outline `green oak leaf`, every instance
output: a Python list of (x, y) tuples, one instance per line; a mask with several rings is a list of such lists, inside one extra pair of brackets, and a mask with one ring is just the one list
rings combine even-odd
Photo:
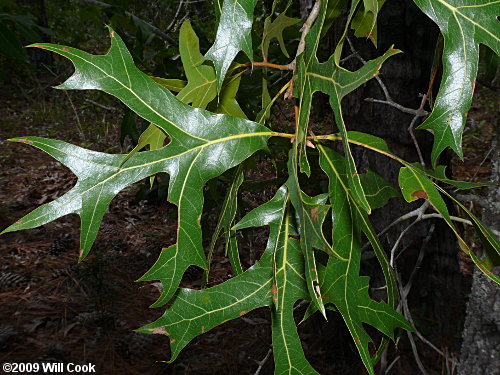
[(126, 162), (129, 158), (142, 149), (148, 145), (150, 150), (156, 150), (161, 148), (164, 146), (164, 142), (166, 138), (166, 133), (160, 128), (153, 124), (150, 124), (146, 130), (141, 134), (138, 140), (138, 143), (122, 162), (122, 164)]
[(301, 19), (288, 17), (285, 13), (287, 9), (286, 9), (281, 13), (272, 21), (271, 20), (272, 15), (268, 16), (265, 20), (262, 41), (262, 52), (265, 61), (268, 57), (268, 51), (270, 43), (273, 38), (277, 39), (282, 52), (286, 57), (289, 57), (283, 38), (283, 32), (285, 28), (292, 26), (298, 23)]
[(325, 193), (314, 197), (309, 197), (300, 189), (297, 166), (298, 148), (296, 142), (293, 149), (290, 153), (288, 168), (289, 178), (286, 185), (290, 192), (290, 199), (295, 209), (301, 231), (300, 245), (304, 254), (305, 262), (305, 272), (308, 290), (313, 303), (326, 319), (326, 314), (321, 294), (318, 272), (318, 267), (313, 249), (314, 247), (322, 249), (330, 255), (333, 255), (345, 261), (346, 259), (341, 256), (339, 252), (334, 251), (326, 240), (323, 233), (322, 227), (329, 207), (326, 203), (328, 197)]
[(237, 318), (258, 307), (271, 306), (274, 300), (276, 307), (272, 312), (273, 344), (275, 348), (275, 374), (317, 374), (305, 358), (293, 318), (293, 304), (300, 299), (308, 299), (308, 294), (304, 274), (304, 262), (297, 240), (293, 238), (296, 233), (293, 227), (289, 207), (289, 197), (286, 187), (281, 187), (271, 200), (248, 213), (239, 223), (231, 229), (236, 230), (256, 226), (270, 225), (270, 232), (266, 249), (258, 263), (239, 275), (219, 285), (203, 290), (181, 289), (176, 295), (168, 309), (158, 320), (139, 329), (140, 332), (169, 335), (172, 355), (170, 363), (175, 359), (183, 348), (195, 337), (229, 320)]
[(179, 92), (187, 85), (186, 81), (178, 79), (168, 79), (159, 77), (151, 76), (152, 79), (170, 91)]
[(338, 42), (334, 52), (334, 58), (335, 64), (339, 65), (342, 53), (345, 40), (346, 37), (349, 29), (349, 25), (350, 25), (358, 7), (360, 0), (352, 0), (345, 27), (342, 35)]
[(178, 93), (177, 98), (187, 104), (192, 103), (192, 106), (204, 109), (217, 95), (216, 81), (214, 69), (210, 66), (202, 65), (205, 59), (199, 50), (199, 40), (191, 26), (189, 20), (185, 20), (180, 28), (179, 41), (179, 49), (182, 62), (188, 82), (186, 86)]
[(500, 284), (500, 278), (489, 270), (494, 266), (500, 265), (500, 243), (496, 236), (485, 226), (468, 210), (461, 204), (457, 202), (459, 205), (470, 218), (482, 240), (485, 245), (487, 258), (484, 263), (473, 253), (461, 236), (451, 219), (447, 206), (440, 193), (445, 193), (448, 197), (453, 198), (441, 188), (426, 177), (422, 171), (409, 164), (405, 167), (401, 168), (399, 176), (399, 182), (404, 198), (409, 202), (422, 198), (427, 200), (442, 217), (455, 234), (457, 238), (460, 248), (470, 256), (474, 262), (483, 272), (487, 276), (494, 281)]
[(138, 329), (139, 332), (169, 335), (170, 339), (171, 357), (170, 362), (174, 361), (182, 350), (192, 339), (229, 320), (237, 318), (256, 308), (272, 304), (272, 268), (270, 251), (266, 251), (258, 263), (239, 275), (213, 287), (201, 290), (181, 289), (177, 292), (166, 311), (159, 319)]
[(142, 117), (158, 126), (169, 135), (171, 142), (159, 150), (136, 153), (122, 164), (125, 155), (110, 155), (87, 150), (62, 142), (33, 137), (18, 138), (13, 140), (31, 144), (42, 149), (63, 163), (77, 175), (78, 181), (74, 188), (58, 199), (36, 209), (16, 223), (7, 228), (4, 232), (37, 227), (70, 213), (77, 213), (81, 218), (81, 260), (88, 253), (95, 238), (103, 216), (112, 198), (122, 189), (143, 178), (162, 172), (170, 174), (168, 200), (178, 206), (178, 221), (177, 244), (163, 251), (159, 260), (147, 275), (155, 274), (165, 286), (162, 297), (166, 302), (175, 291), (184, 271), (192, 264), (206, 268), (206, 260), (202, 245), (202, 235), (199, 223), (203, 205), (203, 187), (206, 182), (239, 164), (255, 152), (264, 147), (271, 133), (268, 129), (254, 122), (226, 115), (215, 114), (188, 106), (177, 99), (165, 88), (137, 69), (122, 39), (111, 29), (111, 50), (105, 55), (96, 56), (73, 48), (51, 44), (40, 44), (35, 46), (61, 54), (71, 60), (75, 66), (75, 73), (58, 88), (67, 89), (98, 89), (115, 96)]
[(377, 19), (378, 13), (384, 4), (386, 0), (365, 0), (363, 6), (358, 9), (353, 18), (351, 24), (351, 28), (355, 31), (354, 34), (357, 37), (366, 37), (371, 40), (375, 47), (377, 47)]
[[(349, 142), (383, 154), (401, 163), (407, 168), (399, 182), (405, 186), (406, 192), (406, 199), (414, 201), (420, 197), (427, 199), (430, 195), (435, 200), (433, 204), (434, 208), (443, 210), (443, 212), (439, 212), (443, 217), (456, 236), (460, 248), (470, 256), (476, 265), (487, 277), (500, 284), (500, 278), (491, 272), (491, 268), (500, 265), (500, 242), (493, 232), (487, 227), (472, 213), (467, 209), (462, 204), (436, 183), (425, 177), (435, 178), (436, 172), (429, 173), (429, 170), (405, 161), (392, 153), (383, 139), (369, 134), (351, 131), (347, 134)], [(474, 254), (463, 239), (454, 224), (449, 218), (449, 214), (447, 210), (446, 205), (441, 202), (442, 198), (436, 197), (434, 189), (445, 195), (453, 202), (459, 206), (468, 217), (475, 228), (487, 252), (487, 258), (484, 262)], [(367, 231), (363, 230), (374, 247), (375, 252), (379, 251), (378, 239), (373, 231)], [(342, 139), (340, 135), (333, 135), (329, 136), (323, 136), (322, 139), (338, 140)], [(453, 184), (462, 185), (463, 181), (456, 181), (452, 180)], [(432, 182), (433, 188), (427, 183), (428, 181)], [(388, 283), (388, 291), (391, 286), (392, 283)], [(382, 264), (381, 259), (377, 254), (380, 263)], [(438, 176), (443, 172), (437, 172)], [(386, 281), (389, 279), (386, 274)], [(363, 215), (359, 217), (363, 220)], [(385, 271), (385, 266), (381, 268)], [(430, 194), (425, 189), (429, 190)]]
[(347, 138), (347, 130), (342, 116), (341, 101), (345, 96), (378, 74), (382, 62), (401, 51), (392, 48), (380, 57), (369, 61), (359, 70), (352, 72), (339, 67), (335, 62), (335, 54), (325, 63), (319, 63), (315, 53), (319, 42), (322, 18), (324, 19), (326, 8), (324, 4), (321, 9), (320, 14), (313, 27), (306, 37), (306, 48), (304, 53), (299, 56), (297, 68), (298, 73), (297, 82), (297, 89), (300, 96), (300, 104), (298, 120), (297, 139), (300, 145), (300, 160), (301, 170), (307, 174), (311, 173), (306, 158), (305, 141), (307, 136), (309, 116), (312, 100), (312, 96), (315, 91), (322, 91), (330, 96), (330, 104), (334, 112), (336, 123), (342, 135), (344, 150), (347, 156), (349, 172), (350, 172), (349, 185), (356, 199), (356, 203), (370, 213), (371, 209), (364, 193)]
[(245, 52), (248, 57), (253, 61), (253, 52), (251, 34), (253, 15), (254, 10), (257, 0), (224, 0), (220, 15), (220, 19), (215, 41), (205, 56), (206, 59), (213, 61), (217, 75), (217, 91), (220, 92), (226, 73), (237, 54), (241, 51)]
[(428, 176), (445, 183), (453, 186), (461, 190), (483, 187), (491, 186), (495, 185), (494, 183), (482, 182), (477, 182), (461, 181), (449, 179), (446, 175), (446, 166), (442, 165), (438, 165), (434, 170), (430, 169), (423, 168), (420, 163), (411, 163), (413, 168), (422, 170)]
[(322, 1), (318, 16), (305, 38), (305, 47), (304, 52), (297, 56), (296, 61), (296, 70), (297, 76), (294, 88), (299, 99), (298, 102), (299, 109), (298, 110), (296, 136), (295, 142), (299, 144), (299, 153), (298, 157), (300, 165), (300, 170), (308, 176), (310, 176), (310, 166), (307, 157), (306, 147), (307, 143), (306, 138), (308, 136), (310, 112), (312, 103), (312, 96), (313, 92), (311, 89), (310, 81), (306, 75), (315, 60), (317, 61), (316, 54), (326, 14), (327, 4)]
[(327, 4), (326, 15), (323, 28), (321, 32), (322, 38), (331, 27), (336, 19), (341, 15), (344, 8), (348, 1), (349, 0), (335, 0), (333, 1), (328, 1)]
[(377, 173), (370, 168), (365, 174), (361, 174), (360, 178), (367, 200), (370, 205), (371, 209), (374, 209), (382, 207), (387, 203), (390, 198), (395, 197), (399, 197), (400, 195), (392, 185), (385, 180)]
[(236, 95), (238, 91), (241, 79), (241, 76), (234, 76), (227, 79), (229, 80), (223, 87), (218, 100), (217, 106), (214, 110), (215, 113), (221, 113), (229, 115), (246, 119), (247, 117), (245, 113), (244, 113), (236, 99)]
[[(123, 160), (120, 165), (122, 165), (132, 156), (139, 151), (148, 145), (150, 150), (157, 150), (163, 147), (165, 142), (166, 136), (165, 132), (154, 124), (150, 124), (146, 130), (141, 134), (138, 140), (138, 143)], [(150, 176), (150, 184), (152, 188), (155, 176)]]
[(471, 104), (478, 64), (480, 43), (487, 45), (498, 55), (500, 55), (500, 24), (497, 17), (500, 13), (500, 2), (484, 0), (414, 0), (417, 6), (438, 25), (444, 38), (443, 61), (443, 76), (432, 113), (418, 128), (423, 129), (431, 129), (434, 134), (434, 144), (431, 156), (432, 164), (436, 165), (437, 160), (442, 151), (448, 147), (452, 148), (460, 158), (463, 158), (462, 145), (462, 135), (467, 112)]
[[(258, 207), (251, 211), (232, 228), (232, 230), (238, 230), (252, 227), (256, 227), (266, 225), (270, 225), (270, 231), (266, 249), (271, 253), (272, 275), (272, 285), (277, 285), (276, 276), (276, 255), (278, 251), (279, 241), (285, 216), (285, 212), (289, 197), (289, 193), (286, 186), (282, 186), (271, 200), (265, 204)], [(275, 286), (272, 298), (273, 302), (277, 307), (278, 295), (278, 291)]]
[[(354, 340), (363, 362), (369, 373), (374, 375), (371, 357), (367, 345), (372, 341), (361, 323), (367, 322), (387, 335), (392, 338), (393, 332), (397, 327), (411, 329), (408, 323), (394, 309), (394, 296), (389, 304), (373, 302), (368, 295), (368, 278), (359, 276), (361, 256), (361, 232), (366, 231), (365, 212), (359, 209), (358, 205), (354, 203), (352, 194), (348, 188), (346, 181), (349, 177), (346, 159), (335, 153), (331, 149), (318, 145), (320, 153), (320, 166), (329, 178), (329, 194), (332, 207), (332, 229), (333, 247), (345, 260), (330, 257), (324, 275), (320, 275), (323, 298), (329, 302), (333, 303), (342, 316)], [(388, 290), (392, 282), (388, 279)]]
[[(239, 257), (237, 246), (234, 235), (229, 228), (231, 228), (236, 214), (237, 206), (237, 195), (240, 187), (244, 180), (243, 166), (239, 165), (234, 172), (233, 178), (227, 192), (224, 200), (216, 227), (212, 236), (211, 242), (209, 246), (208, 259), (208, 266), (210, 267), (212, 258), (216, 243), (222, 231), (224, 231), (225, 243), (225, 251), (227, 255), (229, 249), (231, 265), (234, 273), (237, 276), (243, 272)], [(205, 286), (208, 281), (210, 268), (205, 271), (203, 283)], [(232, 236), (234, 240), (230, 240)]]
[(304, 258), (300, 248), (299, 241), (292, 237), (297, 234), (292, 225), (290, 211), (285, 218), (276, 259), (276, 284), (273, 290), (277, 296), (277, 307), (272, 313), (272, 339), (274, 351), (275, 369), (275, 375), (288, 374), (319, 375), (305, 357), (295, 323), (293, 312), (294, 303), (298, 300), (309, 300), (309, 295), (304, 274)]

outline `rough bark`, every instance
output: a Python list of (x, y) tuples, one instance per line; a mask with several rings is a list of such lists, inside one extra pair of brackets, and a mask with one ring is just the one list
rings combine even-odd
[[(467, 308), (467, 315), (463, 335), (463, 341), (459, 371), (459, 375), (481, 375), (485, 374), (494, 375), (500, 375), (500, 288), (475, 268), (472, 287)], [(500, 231), (500, 189), (496, 187), (491, 187), (487, 198), (483, 215), (483, 220), (490, 228)], [(493, 160), (492, 182), (500, 184), (500, 137), (497, 132), (496, 150)], [(500, 274), (500, 267), (496, 267), (496, 274)]]
[[(459, 251), (455, 238), (445, 223), (440, 220), (428, 220), (413, 227), (404, 238), (398, 250), (405, 252), (396, 262), (404, 283), (413, 269), (421, 247), (432, 223), (436, 224), (434, 235), (425, 248), (425, 255), (408, 298), (410, 308), (419, 328), (424, 332), (426, 337), (439, 348), (447, 348), (450, 353), (460, 351), (460, 342), (456, 337), (461, 333), (465, 308), (465, 295), (468, 281), (460, 272), (457, 257)], [(425, 94), (428, 90), (431, 66), (438, 34), (437, 26), (416, 7), (412, 0), (390, 1), (382, 8), (378, 21), (378, 49), (365, 40), (352, 38), (356, 48), (366, 60), (383, 54), (392, 44), (404, 52), (388, 60), (384, 65), (380, 75), (394, 100), (407, 107), (417, 109), (422, 101), (418, 94)], [(418, 155), (407, 129), (413, 117), (383, 104), (365, 102), (368, 97), (384, 99), (384, 95), (376, 80), (372, 80), (348, 96), (343, 103), (343, 111), (348, 129), (366, 132), (384, 138), (393, 152), (411, 162), (418, 162)], [(353, 151), (362, 173), (370, 165), (395, 186), (398, 186), (397, 178), (401, 165), (381, 155), (354, 147)], [(409, 206), (403, 199), (392, 199), (386, 207), (373, 213), (371, 219), (378, 231), (398, 217), (422, 204), (422, 199)], [(419, 373), (410, 350), (404, 337), (398, 347), (409, 355), (394, 367), (391, 373)], [(429, 132), (416, 129), (415, 134), (428, 164), (433, 138)], [(391, 249), (397, 237), (410, 221), (394, 229), (381, 239), (386, 249)], [(372, 266), (375, 262), (363, 265), (362, 273), (371, 275), (374, 288), (383, 285), (383, 278)], [(426, 345), (419, 345), (419, 352), (423, 358), (436, 355)], [(360, 63), (354, 58), (345, 62), (346, 68), (353, 70), (360, 67)], [(334, 45), (344, 25), (338, 25), (332, 39)], [(343, 56), (350, 55), (350, 50), (347, 44)]]

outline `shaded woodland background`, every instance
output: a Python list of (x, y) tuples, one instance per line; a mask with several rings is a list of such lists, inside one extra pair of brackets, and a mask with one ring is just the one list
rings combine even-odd
[[(161, 316), (162, 309), (148, 309), (160, 294), (155, 283), (134, 283), (155, 261), (161, 249), (176, 242), (176, 207), (166, 201), (167, 176), (159, 175), (152, 190), (146, 180), (119, 194), (112, 202), (90, 257), (77, 265), (79, 222), (73, 215), (36, 229), (0, 236), (0, 362), (54, 362), (95, 363), (99, 374), (254, 374), (271, 347), (270, 317), (266, 309), (259, 309), (194, 339), (173, 364), (165, 363), (170, 356), (166, 338), (131, 331)], [(0, 0), (0, 13), (4, 16), (0, 34), (18, 39), (12, 50), (0, 49), (0, 163), (0, 230), (38, 206), (58, 197), (71, 188), (76, 180), (69, 170), (38, 150), (3, 141), (13, 136), (34, 135), (60, 139), (101, 152), (120, 153), (130, 151), (147, 124), (113, 98), (99, 92), (61, 91), (51, 89), (72, 73), (71, 63), (44, 51), (14, 48), (41, 40), (69, 45), (94, 53), (105, 53), (109, 44), (105, 24), (111, 25), (125, 40), (138, 66), (150, 75), (182, 79), (183, 73), (176, 42), (182, 20), (190, 19), (205, 53), (215, 36), (214, 17), (211, 1), (114, 0), (103, 3), (91, 0), (28, 0), (15, 2)], [(442, 353), (416, 338), (419, 357), (429, 374), (454, 374), (460, 354), (466, 304), (471, 285), (472, 267), (445, 226), (431, 220), (417, 224), (402, 242), (397, 265), (403, 281), (407, 280), (423, 247), (426, 252), (407, 300), (418, 331)], [(421, 94), (427, 93), (438, 30), (410, 1), (391, 1), (380, 11), (378, 49), (364, 39), (353, 39), (353, 46), (366, 60), (394, 45), (405, 52), (386, 62), (380, 74), (394, 98), (407, 107), (418, 108)], [(472, 181), (489, 181), (498, 123), (498, 81), (482, 68), (464, 137), (464, 163), (448, 153), (442, 161), (448, 164), (454, 178)], [(395, 153), (412, 162), (418, 159), (407, 129), (412, 117), (390, 107), (364, 101), (367, 97), (382, 98), (380, 87), (373, 80), (349, 96), (344, 104), (347, 127), (384, 137)], [(331, 312), (328, 323), (315, 316), (299, 327), (306, 356), (321, 374), (366, 374), (342, 318)], [(240, 196), (240, 216), (269, 199), (286, 177), (277, 175), (271, 159), (262, 152), (246, 173)], [(420, 374), (407, 334), (402, 335), (396, 346), (391, 343), (384, 362), (388, 374)], [(207, 185), (202, 223), (208, 246), (230, 175), (224, 175)], [(249, 118), (255, 118), (260, 102), (260, 74), (257, 70), (244, 76), (238, 99)], [(243, 266), (250, 267), (259, 257), (267, 242), (267, 231), (257, 229), (245, 231), (239, 240)], [(362, 171), (371, 166), (396, 186), (398, 168), (386, 160), (356, 148), (355, 156)], [(373, 223), (379, 231), (403, 213), (415, 208), (393, 198), (388, 206), (373, 214)], [(325, 114), (328, 104), (326, 97), (316, 95), (312, 127), (334, 132), (333, 117)], [(210, 286), (233, 276), (220, 242), (212, 267)], [(293, 108), (288, 102), (280, 101), (270, 121), (287, 130), (293, 129)], [(319, 52), (324, 60), (331, 54), (344, 26), (340, 20), (326, 36)], [(257, 2), (254, 44), (259, 45), (263, 19), (269, 14), (272, 1)], [(192, 266), (183, 277), (183, 287), (200, 288), (202, 271)], [(363, 265), (363, 273), (372, 276), (373, 294), (382, 280), (368, 259)], [(479, 214), (488, 190), (480, 188), (468, 204)], [(284, 32), (289, 52), (296, 49), (299, 25)], [(430, 155), (432, 134), (416, 131), (424, 155)], [(389, 249), (404, 227), (399, 225), (381, 239)], [(308, 1), (290, 7), (289, 15), (299, 17), (307, 13)], [(260, 374), (273, 374), (272, 356), (263, 365)], [(349, 70), (359, 67), (358, 59), (349, 59), (345, 65)], [(272, 42), (270, 55), (281, 56), (277, 44)], [(305, 312), (305, 306), (297, 309), (297, 320)], [(247, 62), (246, 56), (238, 56), (238, 61)], [(468, 240), (477, 243), (472, 233)], [(435, 234), (428, 238), (431, 227)]]

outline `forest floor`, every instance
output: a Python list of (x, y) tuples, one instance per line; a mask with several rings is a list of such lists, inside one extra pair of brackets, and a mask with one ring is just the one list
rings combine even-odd
[[(91, 254), (84, 262), (77, 264), (79, 232), (79, 218), (74, 214), (35, 229), (5, 234), (0, 237), (0, 362), (54, 362), (93, 363), (101, 374), (254, 374), (271, 347), (270, 316), (266, 309), (259, 309), (201, 335), (188, 345), (173, 364), (167, 364), (169, 350), (166, 336), (135, 333), (131, 330), (159, 318), (164, 310), (148, 308), (160, 295), (154, 282), (134, 282), (152, 266), (162, 248), (176, 243), (176, 207), (151, 193), (147, 199), (137, 200), (135, 195), (146, 186), (137, 184), (122, 192), (112, 201)], [(106, 106), (116, 108), (114, 112), (87, 102), (88, 93), (42, 90), (26, 93), (13, 86), (0, 92), (2, 124), (0, 128), (0, 229), (3, 229), (38, 206), (59, 197), (73, 186), (76, 180), (72, 173), (45, 153), (25, 145), (3, 141), (10, 137), (32, 135), (56, 138), (104, 152), (120, 152), (118, 125), (121, 121), (122, 107), (107, 100)], [(465, 162), (453, 161), (454, 178), (485, 181), (489, 178), (489, 157), (496, 113), (489, 103), (494, 103), (496, 94), (480, 87), (470, 114), (471, 122), (464, 136)], [(328, 365), (330, 352), (342, 353), (351, 343), (324, 344), (316, 336), (313, 328), (306, 326), (300, 329), (307, 356), (322, 374), (365, 374), (356, 357), (350, 362)], [(213, 264), (210, 283), (217, 284), (231, 277), (228, 261), (219, 245)], [(247, 268), (264, 248), (267, 239), (263, 236), (255, 236), (252, 245), (242, 248), (242, 261)], [(200, 288), (202, 271), (190, 267), (182, 282), (183, 287)], [(423, 359), (427, 367), (438, 373), (444, 369), (444, 360), (437, 355)], [(272, 355), (259, 374), (273, 374)], [(246, 196), (249, 206), (256, 205), (260, 197)], [(462, 256), (463, 272), (470, 272), (470, 266)], [(404, 354), (411, 361), (411, 350)]]

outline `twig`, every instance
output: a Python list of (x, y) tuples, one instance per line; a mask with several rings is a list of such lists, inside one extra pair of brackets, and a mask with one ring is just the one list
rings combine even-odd
[[(425, 161), (424, 161), (422, 153), (417, 140), (413, 132), (413, 130), (414, 126), (419, 118), (424, 116), (420, 114), (416, 114), (413, 118), (407, 130), (409, 132), (417, 152), (421, 165), (425, 167)], [(427, 99), (427, 95), (424, 95), (423, 97), (418, 111), (422, 111), (424, 106)]]
[(399, 235), (391, 250), (390, 255), (390, 265), (393, 269), (394, 268), (394, 264), (395, 254), (396, 250), (400, 243), (402, 239), (408, 230), (420, 221), (420, 216), (415, 220), (402, 231)]
[(261, 62), (258, 62), (254, 61), (252, 62), (238, 65), (237, 67), (264, 67), (268, 67), (281, 70), (292, 70), (288, 63), (288, 65), (282, 65), (270, 63), (265, 61)]
[[(400, 275), (396, 273), (398, 283), (400, 287), (400, 291), (401, 297), (400, 306), (402, 306), (404, 315), (414, 329), (417, 336), (422, 342), (430, 347), (439, 354), (444, 357), (446, 361), (451, 363), (454, 366), (458, 365), (458, 362), (454, 359), (447, 356), (445, 352), (442, 351), (433, 344), (422, 335), (416, 328), (409, 309), (407, 301), (407, 297), (410, 291), (415, 276), (419, 269), (424, 257), (425, 253), (425, 249), (435, 229), (435, 225), (432, 225), (429, 230), (428, 234), (424, 240), (421, 247), (417, 260), (407, 283), (404, 287)], [(422, 216), (428, 216), (427, 214)]]
[[(136, 21), (142, 22), (150, 28), (152, 32), (159, 36), (166, 41), (174, 45), (178, 45), (177, 41), (175, 40), (162, 30), (158, 28), (150, 23), (142, 19), (127, 11), (125, 11), (124, 14), (129, 17), (133, 18)], [(109, 8), (114, 6), (109, 4), (96, 0), (80, 0), (80, 1), (100, 7), (105, 8)]]
[(257, 362), (259, 366), (254, 374), (255, 375), (259, 375), (262, 369), (265, 364), (269, 359), (272, 352), (272, 348), (270, 348), (267, 353), (265, 357), (259, 362)]
[[(303, 25), (301, 29), (302, 34), (300, 40), (296, 53), (295, 57), (292, 62), (288, 64), (289, 70), (292, 70), (295, 74), (296, 66), (296, 62), (297, 58), (305, 49), (305, 38), (310, 30), (314, 22), (318, 16), (321, 5), (321, 0), (316, 0), (316, 1), (308, 17)], [(284, 96), (285, 99), (291, 98), (293, 95), (293, 76), (292, 78), (292, 83), (289, 87)]]
[[(423, 116), (427, 116), (429, 113), (421, 108), (417, 109), (417, 110), (403, 106), (395, 102), (390, 95), (387, 88), (379, 76), (374, 76), (380, 86), (385, 96), (386, 100), (375, 99), (373, 98), (366, 98), (365, 101), (386, 104), (392, 106), (396, 108), (402, 112), (410, 114), (421, 117)], [(366, 60), (363, 59), (355, 49), (349, 37), (345, 37), (348, 43), (352, 52), (352, 55), (358, 59), (361, 63), (366, 64)]]
[(82, 140), (85, 140), (86, 138), (83, 132), (83, 131), (78, 113), (68, 93), (68, 91), (64, 90), (64, 92), (66, 95), (74, 112), (77, 123), (77, 127), (81, 136)]
[(473, 202), (478, 204), (484, 208), (490, 208), (492, 204), (500, 206), (500, 202), (491, 202), (491, 200), (486, 199), (486, 198), (470, 194), (461, 194), (456, 196), (457, 199), (462, 201), (466, 201)]
[(305, 50), (305, 38), (310, 30), (314, 22), (318, 16), (321, 5), (321, 0), (316, 0), (316, 1), (308, 17), (302, 27), (300, 31), (302, 32), (299, 44), (297, 48), (296, 54), (294, 60), (289, 64), (290, 70), (295, 71), (296, 65), (296, 60), (299, 55)]
[(115, 112), (119, 111), (115, 108), (107, 106), (104, 105), (89, 99), (85, 99), (84, 101), (89, 103), (100, 108), (110, 111)]
[[(385, 234), (386, 233), (393, 227), (399, 223), (403, 221), (405, 221), (411, 218), (421, 216), (425, 213), (426, 210), (429, 206), (429, 202), (425, 201), (420, 207), (408, 213), (403, 215), (395, 220), (380, 232), (376, 235), (379, 237)], [(370, 242), (368, 242), (363, 246), (362, 250), (365, 250), (370, 244)]]
[(178, 7), (174, 16), (171, 22), (168, 27), (164, 30), (165, 33), (169, 33), (172, 29), (176, 23), (178, 16), (182, 7), (184, 3), (184, 0), (180, 0)]
[(491, 153), (496, 147), (496, 145), (492, 145), (494, 146), (490, 148), (490, 149), (486, 154), (481, 162), (476, 169), (475, 173), (473, 175), (470, 179), (471, 180), (475, 178), (478, 173), (480, 169)]
[[(468, 225), (473, 225), (471, 221), (455, 216), (451, 216), (452, 215), (449, 216), (451, 220), (455, 221)], [(421, 216), (421, 220), (424, 220), (432, 218), (441, 218), (442, 220), (443, 216), (441, 214), (437, 213), (433, 213), (431, 214), (426, 214)]]
[(391, 369), (397, 362), (400, 358), (400, 356), (397, 356), (391, 363), (387, 368), (385, 372), (385, 374), (388, 374)]

